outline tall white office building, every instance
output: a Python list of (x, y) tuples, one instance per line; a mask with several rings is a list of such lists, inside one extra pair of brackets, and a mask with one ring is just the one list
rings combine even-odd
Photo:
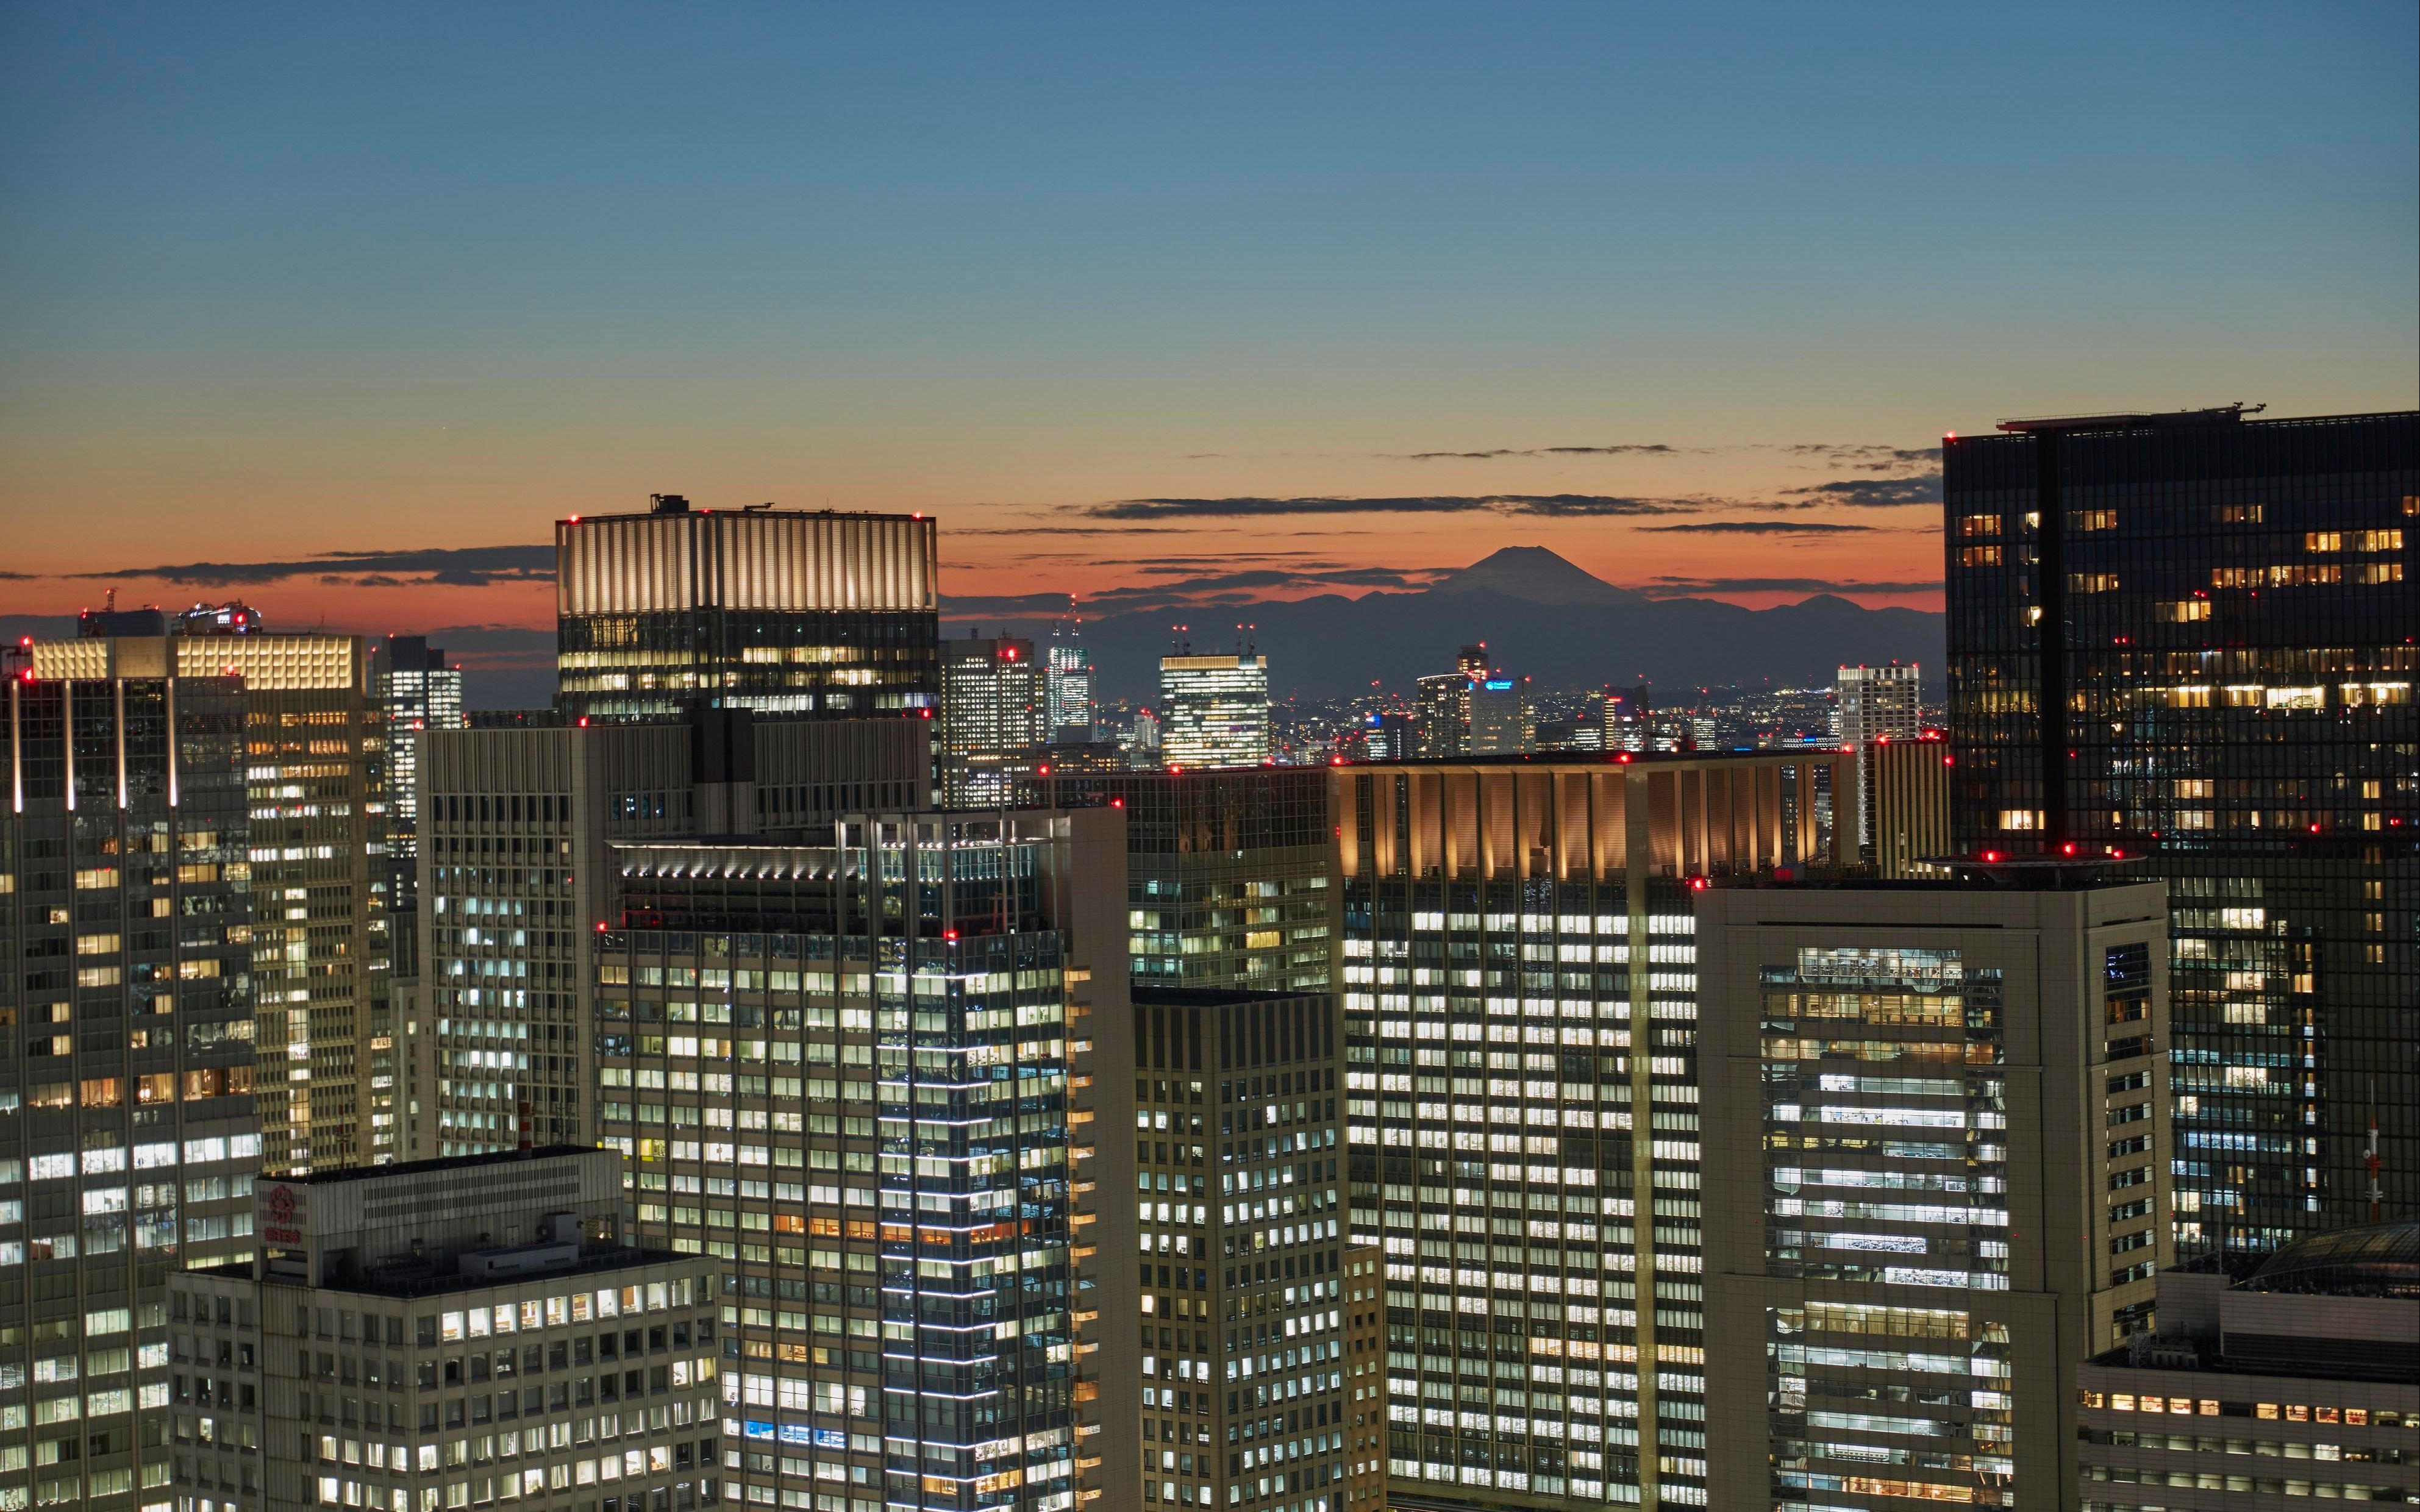
[(1080, 641), (1080, 620), (1072, 634), (1063, 637), (1054, 626), (1045, 675), (1046, 739), (1057, 743), (1087, 743), (1093, 739), (1093, 666), (1090, 649)]
[(1921, 732), (1918, 665), (1893, 663), (1882, 667), (1841, 666), (1837, 672), (1835, 717), (1840, 743), (1857, 755), (1857, 767), (1852, 815), (1859, 844), (1871, 842), (1872, 747), (1889, 740), (1914, 739)]

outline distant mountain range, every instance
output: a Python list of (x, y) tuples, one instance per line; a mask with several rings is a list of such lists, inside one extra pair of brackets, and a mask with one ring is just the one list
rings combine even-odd
[[(1931, 671), (1942, 667), (1947, 638), (1943, 614), (1900, 608), (1871, 609), (1830, 594), (1759, 611), (1707, 598), (1655, 598), (1606, 582), (1544, 547), (1510, 547), (1413, 593), (1373, 592), (1357, 599), (1335, 595), (1207, 609), (1190, 612), (1195, 651), (1229, 651), (1237, 621), (1255, 624), (1255, 644), (1270, 657), (1272, 690), (1278, 697), (1331, 698), (1366, 690), (1373, 680), (1404, 692), (1415, 676), (1451, 670), (1461, 644), (1484, 641), (1494, 664), (1547, 688), (1649, 682), (1667, 688), (1769, 681), (1776, 687), (1828, 683), (1839, 665), (1915, 659)], [(1099, 697), (1156, 698), (1158, 658), (1170, 650), (1171, 610), (1154, 610), (1087, 621), (1081, 632), (1095, 659)], [(1012, 620), (1019, 632), (1047, 636), (1047, 624)], [(963, 622), (944, 609), (949, 633), (964, 633)]]
[[(1281, 697), (1330, 698), (1366, 690), (1373, 680), (1403, 692), (1416, 676), (1450, 670), (1462, 643), (1486, 641), (1494, 664), (1550, 688), (1648, 682), (1666, 688), (1770, 681), (1779, 687), (1829, 681), (1838, 664), (1914, 659), (1927, 667), (1929, 686), (1944, 662), (1944, 615), (1899, 608), (1871, 609), (1829, 594), (1759, 611), (1711, 599), (1652, 597), (1605, 582), (1544, 547), (1509, 547), (1416, 591), (1247, 603), (1189, 609), (1152, 609), (1085, 621), (1081, 634), (1095, 656), (1099, 697), (1157, 698), (1157, 659), (1169, 650), (1171, 620), (1192, 622), (1197, 651), (1229, 650), (1236, 622), (1253, 623), (1256, 646), (1270, 657), (1273, 692)], [(430, 636), (470, 667), (465, 697), (473, 708), (544, 704), (552, 698), (552, 630), (489, 625), (431, 629)], [(72, 636), (72, 616), (0, 616), (6, 636)], [(982, 617), (983, 627), (1047, 637), (1051, 621), (1028, 616)], [(944, 633), (964, 634), (970, 621), (944, 602)]]

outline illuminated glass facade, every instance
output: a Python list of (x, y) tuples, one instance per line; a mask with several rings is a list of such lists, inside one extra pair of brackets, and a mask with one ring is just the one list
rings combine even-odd
[(954, 639), (941, 642), (940, 761), (942, 805), (953, 808), (998, 807), (1014, 805), (1041, 764), (1041, 748), (1047, 735), (1044, 671), (1037, 663), (1032, 640), (1001, 636)]
[(165, 1278), (180, 1265), (231, 1262), (253, 1253), (251, 1184), (262, 1154), (254, 1101), (253, 978), (242, 687), (231, 678), (108, 676), (91, 680), (35, 679), (10, 666), (0, 733), (8, 799), (0, 810), (0, 1506), (65, 1505), (124, 1512), (163, 1501), (169, 1382)]
[(2190, 1248), (2260, 1249), (2369, 1215), (2369, 1123), (2378, 1122), (2385, 1211), (2420, 1207), (2420, 1098), (2409, 1049), (2420, 1033), (2415, 918), (2420, 917), (2420, 712), (2413, 584), (2420, 575), (2420, 413), (2261, 421), (2221, 412), (2020, 424), (2007, 435), (1953, 438), (1945, 447), (1953, 837), (1961, 853), (2125, 849), (2169, 880), (2174, 910), (2179, 1239)]
[(1077, 1435), (1066, 934), (1051, 914), (1042, 848), (992, 820), (923, 813), (847, 819), (828, 846), (618, 845), (627, 926), (598, 935), (597, 1034), (602, 1142), (628, 1158), (640, 1242), (724, 1262), (726, 1475), (744, 1500), (799, 1505), (816, 1494), (922, 1512), (1060, 1512), (1074, 1505)]
[(2077, 1461), (2069, 1396), (2080, 1364), (2146, 1326), (2168, 1243), (2164, 889), (2086, 865), (2037, 862), (1962, 873), (1954, 884), (1737, 886), (1699, 895), (1710, 1430), (1716, 1444), (1713, 1504), (1803, 1512), (1881, 1512), (1915, 1502), (1996, 1507), (2071, 1506)]
[(1062, 779), (1052, 788), (1063, 802), (1114, 803), (1125, 811), (1128, 955), (1137, 986), (1324, 992), (1330, 984), (1330, 847), (1327, 774), (1324, 768), (1259, 767), (1226, 771), (1106, 774)]
[(1389, 1504), (1413, 1510), (1708, 1505), (1697, 1040), (1698, 966), (1691, 881), (1824, 860), (1833, 853), (1812, 800), (1819, 778), (1844, 759), (1829, 752), (1551, 762), (1423, 763), (1330, 769), (1338, 820), (1351, 1242), (1384, 1250)]
[(1170, 656), (1161, 659), (1161, 756), (1170, 766), (1187, 771), (1215, 767), (1261, 765), (1271, 759), (1272, 741), (1266, 657), (1250, 654)]
[(558, 707), (567, 714), (606, 720), (674, 715), (695, 703), (802, 715), (910, 714), (933, 709), (939, 694), (936, 525), (928, 517), (752, 509), (735, 512), (694, 510), (679, 496), (662, 495), (647, 514), (580, 517), (557, 522)]

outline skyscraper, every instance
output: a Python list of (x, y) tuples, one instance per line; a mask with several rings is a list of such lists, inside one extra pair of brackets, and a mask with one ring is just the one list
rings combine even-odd
[(443, 651), (428, 647), (425, 637), (389, 635), (378, 652), (375, 675), (384, 729), (384, 786), (387, 814), (391, 970), (396, 980), (417, 977), (417, 822), (416, 776), (421, 742), (427, 731), (464, 728), (461, 669), (447, 663)]
[(2155, 1273), (2170, 1256), (2164, 901), (2161, 884), (2125, 881), (2123, 866), (2040, 860), (1963, 868), (1955, 883), (1730, 886), (1699, 893), (1700, 1080), (1705, 1139), (1707, 1431), (1714, 1446), (1709, 1494), (1713, 1507), (1871, 1507), (1920, 1503), (2076, 1509), (2079, 1502), (2072, 1397), (2081, 1364), (2149, 1323)]
[(2409, 1048), (2420, 1035), (2414, 926), (2420, 904), (2420, 706), (2413, 703), (2413, 549), (2420, 545), (2420, 413), (2257, 421), (2234, 408), (2169, 415), (2128, 414), (2007, 423), (2002, 433), (1946, 442), (1953, 837), (1962, 853), (2142, 852), (2172, 888), (2180, 1239), (2187, 1248), (2262, 1249), (2366, 1216), (2368, 1124), (2376, 1117), (2390, 1211), (2420, 1208), (2420, 1101)]
[(1001, 635), (947, 640), (940, 643), (941, 698), (939, 721), (942, 803), (953, 808), (1013, 806), (1038, 770), (1047, 732), (1043, 671), (1036, 663), (1032, 640)]
[(167, 1468), (167, 1278), (179, 1265), (234, 1260), (253, 1251), (251, 1185), (261, 1156), (256, 1104), (244, 689), (230, 676), (178, 673), (165, 638), (81, 643), (100, 654), (74, 676), (46, 672), (21, 656), (5, 664), (8, 805), (0, 810), (0, 1504), (124, 1512), (152, 1502)]
[(247, 606), (232, 604), (178, 614), (164, 640), (148, 636), (91, 637), (35, 643), (33, 667), (39, 678), (111, 679), (133, 667), (184, 677), (230, 676), (241, 679), (245, 723), (253, 996), (256, 1043), (262, 1062), (281, 1070), (256, 1086), (264, 1171), (283, 1173), (392, 1160), (397, 1149), (388, 980), (389, 886), (383, 710), (373, 693), (371, 647), (364, 638), (343, 634), (271, 632)]
[(622, 917), (614, 841), (707, 835), (794, 834), (847, 809), (923, 805), (930, 799), (929, 720), (757, 720), (746, 710), (698, 710), (682, 722), (543, 725), (430, 733), (420, 769), (427, 899), (420, 916), (423, 1011), (403, 1028), (413, 1158), (475, 1154), (593, 1138), (596, 1084), (593, 1059), (594, 978), (587, 965), (597, 929)]
[[(597, 938), (602, 1142), (630, 1160), (640, 1240), (722, 1260), (736, 1318), (724, 1376), (726, 1415), (740, 1422), (739, 1500), (790, 1504), (843, 1487), (870, 1505), (1049, 1512), (1073, 1506), (1078, 1484), (1078, 1308), (1127, 1321), (1094, 1359), (1136, 1377), (1133, 1218), (1077, 1232), (1069, 1041), (1096, 1005), (1126, 1031), (1123, 936), (1117, 933), (1112, 810), (1059, 815), (908, 813), (851, 815), (819, 844), (669, 843), (617, 846), (627, 918)], [(1089, 1172), (1123, 1211), (1134, 1167), (1108, 1140)], [(1079, 1252), (1102, 1251), (1098, 1285), (1078, 1299)], [(1112, 1438), (1122, 1466), (1139, 1455), (1133, 1413)]]
[[(1108, 1506), (1343, 1508), (1348, 1446), (1340, 1024), (1332, 995), (1142, 989), (1135, 995), (1132, 1075), (1137, 1088), (1141, 1454), (1137, 1465), (1112, 1465), (1104, 1486)], [(1105, 1398), (1114, 1412), (1132, 1400), (1119, 1393)]]
[(578, 517), (556, 522), (559, 704), (566, 713), (602, 720), (675, 714), (695, 702), (797, 715), (895, 715), (932, 710), (938, 699), (938, 575), (934, 521), (921, 516), (813, 513), (752, 506), (734, 513), (693, 509), (682, 495), (657, 495), (644, 514)]
[(1471, 690), (1475, 682), (1486, 676), (1490, 666), (1484, 642), (1461, 646), (1454, 672), (1427, 675), (1416, 680), (1414, 717), (1418, 756), (1432, 759), (1458, 756), (1468, 753)]
[(1870, 838), (1877, 874), (1885, 880), (1901, 880), (1939, 874), (1935, 863), (1952, 854), (1948, 795), (1955, 757), (1939, 731), (1921, 731), (1915, 739), (1882, 740), (1859, 752), (1867, 775)]
[(1813, 801), (1819, 775), (1845, 759), (1827, 750), (1556, 761), (1537, 759), (1329, 768), (1338, 829), (1352, 1241), (1386, 1251), (1389, 1505), (1415, 1509), (1562, 1508), (1630, 1500), (1645, 1506), (1707, 1505), (1693, 887), (1711, 877), (1826, 862), (1835, 853)]
[(1161, 657), (1161, 755), (1169, 766), (1184, 770), (1262, 764), (1271, 759), (1272, 742), (1266, 656), (1252, 653), (1193, 655), (1188, 653)]
[(1081, 620), (1063, 638), (1063, 627), (1054, 625), (1047, 655), (1046, 699), (1047, 712), (1047, 737), (1051, 743), (1088, 744), (1094, 739), (1093, 695), (1093, 667), (1091, 648), (1081, 642)]
[(1854, 788), (1855, 832), (1861, 845), (1873, 845), (1872, 812), (1873, 763), (1869, 752), (1882, 741), (1913, 739), (1921, 730), (1918, 666), (1893, 662), (1885, 666), (1843, 666), (1837, 669), (1835, 716), (1839, 741), (1856, 755), (1856, 779)]
[(1519, 754), (1534, 749), (1534, 716), (1528, 678), (1489, 671), (1476, 676), (1466, 689), (1466, 752), (1473, 756)]
[(1608, 687), (1604, 690), (1600, 708), (1603, 747), (1606, 750), (1641, 751), (1652, 748), (1649, 702), (1646, 687)]
[(1073, 776), (1054, 779), (1049, 788), (1061, 803), (1112, 804), (1125, 811), (1129, 961), (1137, 984), (1171, 988), (1311, 992), (1331, 987), (1331, 852), (1326, 769), (1316, 767), (1255, 767)]

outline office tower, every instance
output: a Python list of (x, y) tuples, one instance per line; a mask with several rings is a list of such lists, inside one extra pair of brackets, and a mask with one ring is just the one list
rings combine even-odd
[(682, 495), (655, 495), (648, 513), (572, 517), (556, 523), (559, 676), (557, 704), (567, 714), (606, 720), (675, 714), (695, 703), (816, 716), (910, 715), (934, 708), (939, 697), (936, 523), (927, 517), (748, 508), (734, 512), (692, 509)]
[[(1076, 1309), (1125, 1320), (1137, 1316), (1131, 1167), (1122, 1137), (1101, 1140), (1081, 1176), (1070, 1168), (1074, 1113), (1112, 1124), (1133, 1114), (1123, 1086), (1071, 1090), (1071, 1041), (1078, 1030), (1127, 1031), (1114, 810), (1063, 814), (899, 813), (849, 816), (820, 843), (675, 842), (618, 844), (626, 922), (597, 936), (598, 1074), (602, 1141), (630, 1160), (642, 1241), (720, 1259), (737, 1315), (726, 1347), (725, 1415), (742, 1420), (738, 1500), (793, 1504), (814, 1493), (941, 1512), (1073, 1506), (1080, 1442), (1076, 1401), (1140, 1370), (1130, 1330), (1104, 1334), (1097, 1376), (1079, 1382)], [(1088, 1233), (1074, 1223), (1076, 1185), (1096, 1181), (1108, 1205)], [(1097, 1436), (1128, 1466), (1140, 1452), (1130, 1413)], [(1078, 1268), (1099, 1265), (1079, 1303)]]
[(2369, 1119), (2377, 1119), (2391, 1211), (2420, 1210), (2420, 1101), (2409, 1048), (2420, 1036), (2414, 911), (2420, 907), (2419, 706), (2412, 702), (2413, 549), (2420, 547), (2420, 413), (2260, 421), (2228, 410), (2008, 423), (2002, 435), (1953, 438), (1945, 444), (1953, 837), (1962, 854), (2125, 850), (2171, 881), (2180, 1175), (2178, 1237), (2187, 1250), (2265, 1251), (2300, 1233), (2356, 1224), (2365, 1216)]
[(1333, 995), (1140, 989), (1132, 1001), (1135, 1077), (1141, 1456), (1103, 1485), (1109, 1506), (1342, 1508), (1348, 1464), (1340, 1027)]
[(1161, 658), (1161, 754), (1168, 766), (1185, 770), (1233, 766), (1256, 766), (1270, 761), (1272, 747), (1266, 656), (1249, 653), (1168, 656)]
[(387, 978), (389, 928), (384, 728), (373, 688), (371, 646), (361, 636), (269, 632), (248, 606), (195, 607), (174, 618), (168, 637), (93, 637), (34, 644), (34, 668), (39, 678), (112, 678), (120, 667), (241, 678), (245, 717), (253, 995), (256, 1044), (261, 1062), (280, 1069), (256, 1087), (265, 1172), (346, 1167), (393, 1158), (396, 1150)]
[(1372, 714), (1365, 717), (1362, 731), (1362, 747), (1359, 759), (1373, 761), (1403, 761), (1417, 755), (1417, 728), (1410, 717), (1399, 714)]
[(748, 710), (699, 710), (682, 723), (565, 724), (431, 732), (424, 744), (420, 782), (426, 903), (420, 917), (423, 1012), (406, 1027), (411, 1151), (421, 1159), (509, 1150), (523, 1143), (585, 1142), (593, 1136), (595, 1066), (588, 1060), (594, 982), (587, 963), (596, 929), (621, 917), (612, 843), (625, 839), (793, 833), (844, 810), (929, 801), (929, 720), (755, 720)]
[(1467, 729), (1466, 751), (1479, 757), (1525, 753), (1534, 748), (1533, 713), (1528, 678), (1491, 673), (1474, 678), (1466, 691)]
[(1048, 655), (1046, 695), (1047, 740), (1054, 744), (1089, 744), (1094, 739), (1092, 700), (1093, 668), (1091, 649), (1080, 641), (1081, 620), (1063, 640), (1061, 627), (1054, 625)]
[(1486, 677), (1489, 668), (1486, 645), (1481, 643), (1461, 646), (1454, 672), (1424, 676), (1416, 680), (1414, 718), (1419, 757), (1444, 758), (1467, 754), (1470, 721), (1470, 694), (1474, 682)]
[(1140, 772), (1058, 779), (1051, 788), (1062, 804), (1112, 805), (1125, 813), (1125, 887), (1131, 969), (1139, 986), (1323, 992), (1331, 984), (1330, 813), (1325, 767), (1258, 767), (1218, 771)]
[(1846, 759), (1828, 751), (1335, 767), (1354, 1244), (1383, 1246), (1387, 1262), (1390, 1505), (1409, 1509), (1562, 1508), (1614, 1500), (1652, 1507), (1705, 1504), (1706, 1445), (1702, 1371), (1693, 881), (1823, 862), (1836, 854), (1813, 799), (1818, 777)]
[(1941, 732), (1926, 730), (1913, 739), (1883, 740), (1860, 752), (1870, 793), (1869, 825), (1876, 874), (1888, 881), (1937, 875), (1941, 869), (1931, 864), (1951, 855), (1953, 848), (1949, 819), (1949, 782), (1955, 760)]
[(178, 1512), (297, 1512), (334, 1505), (399, 1512), (493, 1504), (646, 1512), (714, 1505), (721, 1455), (717, 1311), (723, 1300), (714, 1262), (630, 1245), (617, 1154), (563, 1147), (265, 1180), (256, 1195), (262, 1255), (256, 1261), (180, 1272), (170, 1282), (171, 1391), (156, 1415), (174, 1441), (173, 1499)]
[(459, 667), (447, 664), (443, 651), (428, 647), (425, 637), (390, 635), (379, 651), (374, 675), (385, 730), (383, 787), (385, 791), (388, 836), (390, 975), (396, 980), (417, 978), (417, 914), (416, 776), (421, 740), (427, 730), (463, 729), (467, 722), (462, 704), (462, 674)]
[(1873, 768), (1868, 753), (1881, 741), (1913, 739), (1921, 729), (1918, 667), (1894, 662), (1883, 667), (1841, 666), (1837, 670), (1834, 715), (1839, 742), (1856, 753), (1855, 814), (1860, 845), (1874, 844), (1871, 822)]
[(1646, 687), (1621, 688), (1609, 687), (1603, 693), (1601, 706), (1602, 748), (1606, 750), (1642, 751), (1652, 748), (1649, 723), (1651, 708)]
[(1032, 640), (1005, 636), (950, 639), (941, 642), (940, 764), (943, 805), (954, 808), (999, 807), (1015, 803), (1021, 787), (1036, 776), (1047, 733), (1041, 673)]
[(1161, 727), (1158, 716), (1148, 707), (1136, 710), (1121, 742), (1126, 751), (1130, 764), (1140, 767), (1158, 765), (1161, 749)]
[(72, 678), (41, 672), (20, 656), (5, 662), (8, 806), (0, 811), (0, 1506), (70, 1506), (123, 1512), (158, 1501), (143, 1470), (163, 1468), (167, 1277), (178, 1265), (241, 1257), (253, 1247), (249, 1189), (261, 1154), (255, 1107), (243, 689), (230, 677), (176, 675), (163, 638), (87, 643), (112, 655)]
[(2293, 1242), (2257, 1266), (2223, 1267), (2217, 1255), (2157, 1276), (2157, 1330), (2084, 1365), (2076, 1396), (2084, 1507), (2089, 1512), (2162, 1512), (2185, 1506), (2285, 1512), (2319, 1499), (2401, 1504), (2420, 1502), (2420, 1232), (2411, 1220), (2317, 1234)]
[(2079, 1365), (2149, 1321), (2155, 1272), (2170, 1257), (2164, 896), (2160, 883), (2126, 881), (2119, 867), (2045, 860), (1962, 869), (1955, 883), (1718, 887), (1698, 896), (1705, 1195), (1707, 1412), (1714, 1507), (1898, 1507), (1913, 1502), (2074, 1509), (2077, 1463), (2071, 1405)]

